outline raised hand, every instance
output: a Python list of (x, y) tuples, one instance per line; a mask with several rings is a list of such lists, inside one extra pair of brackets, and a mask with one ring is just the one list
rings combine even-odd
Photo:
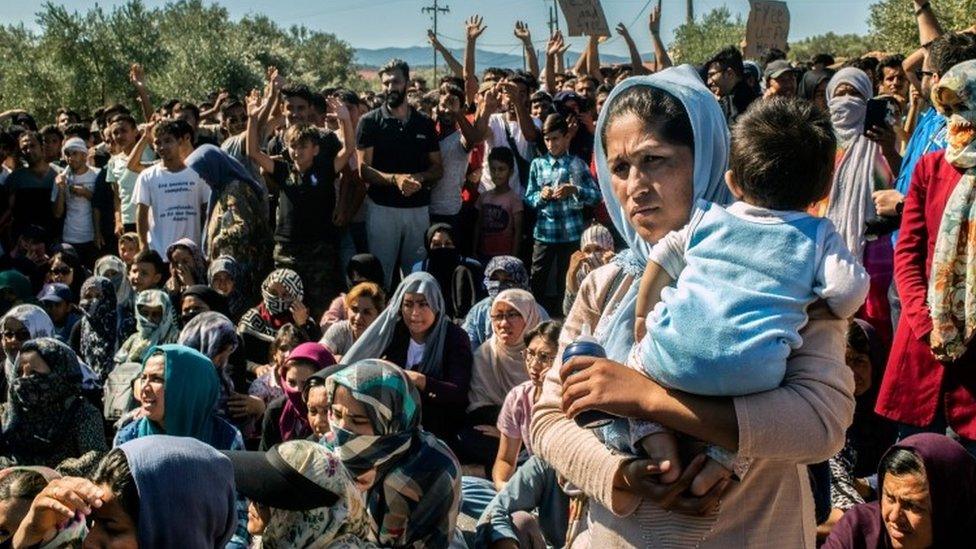
[(630, 37), (629, 31), (625, 25), (622, 22), (617, 25), (615, 29), (617, 33), (621, 35), (627, 41)]
[(145, 75), (144, 70), (141, 64), (135, 63), (130, 66), (129, 78), (131, 83), (138, 88), (145, 88)]
[(330, 97), (326, 100), (329, 109), (339, 121), (349, 122), (351, 120), (349, 111), (344, 102), (335, 97)]
[(564, 45), (564, 40), (561, 31), (556, 30), (552, 35), (549, 40), (547, 47), (547, 55), (558, 55)]
[(469, 41), (477, 40), (487, 28), (483, 23), (483, 18), (479, 15), (472, 16), (465, 22), (466, 36)]
[(531, 34), (528, 26), (526, 22), (522, 21), (517, 21), (515, 25), (514, 36), (524, 42), (531, 43)]
[(260, 91), (253, 88), (245, 98), (246, 112), (248, 117), (252, 118), (256, 118), (259, 114), (263, 106), (262, 96)]
[(432, 46), (436, 48), (441, 47), (441, 43), (432, 29), (427, 29), (427, 37), (428, 41)]
[(658, 2), (654, 9), (652, 9), (649, 15), (649, 29), (652, 35), (658, 35), (660, 32), (661, 10), (661, 0), (658, 0)]

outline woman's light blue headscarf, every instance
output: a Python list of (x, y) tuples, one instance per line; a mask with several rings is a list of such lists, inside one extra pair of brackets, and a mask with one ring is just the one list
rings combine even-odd
[[(623, 91), (635, 86), (653, 87), (669, 93), (681, 102), (689, 116), (694, 138), (693, 204), (698, 198), (725, 205), (732, 199), (724, 180), (724, 174), (727, 168), (729, 148), (729, 133), (725, 118), (716, 100), (689, 64), (663, 70), (650, 76), (630, 77), (615, 87), (605, 102), (596, 128), (595, 151), (600, 187), (612, 222), (629, 246), (629, 250), (619, 255), (617, 261), (629, 275), (640, 276), (653, 243), (643, 240), (631, 224), (626, 213), (613, 192), (606, 151), (601, 136), (607, 123), (607, 113)], [(621, 362), (625, 361), (633, 343), (634, 312), (638, 286), (635, 282), (614, 311), (605, 311), (606, 318), (597, 328), (595, 335), (605, 347), (608, 358)]]

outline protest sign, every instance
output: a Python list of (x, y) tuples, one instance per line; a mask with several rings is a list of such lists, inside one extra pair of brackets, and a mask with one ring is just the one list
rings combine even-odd
[(566, 20), (569, 36), (582, 36), (586, 35), (607, 36), (611, 35), (600, 0), (558, 0)]
[(788, 7), (785, 1), (757, 0), (750, 0), (750, 10), (746, 28), (746, 40), (744, 52), (744, 58), (756, 59), (774, 47), (786, 52), (790, 21), (790, 16)]

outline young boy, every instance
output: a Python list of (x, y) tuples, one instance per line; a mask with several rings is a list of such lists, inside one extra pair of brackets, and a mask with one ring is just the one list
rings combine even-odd
[(166, 266), (162, 258), (155, 250), (149, 249), (144, 249), (136, 255), (129, 271), (129, 280), (135, 294), (148, 289), (158, 289), (162, 288), (165, 274), (167, 270)]
[(118, 252), (120, 259), (130, 268), (137, 256), (141, 250), (137, 233), (133, 232), (126, 232), (119, 237), (118, 246)]
[(551, 269), (555, 263), (558, 275), (556, 279), (558, 302), (551, 303), (547, 310), (558, 310), (565, 288), (565, 276), (571, 256), (576, 250), (585, 226), (582, 213), (582, 206), (596, 204), (600, 198), (600, 193), (585, 162), (568, 153), (570, 137), (566, 120), (562, 115), (552, 114), (547, 117), (543, 127), (543, 139), (549, 153), (533, 160), (530, 170), (525, 202), (537, 212), (537, 219), (533, 234), (534, 244), (530, 279), (533, 293), (538, 299), (545, 295)]
[(284, 138), (289, 160), (271, 157), (258, 147), (257, 115), (249, 116), (246, 143), (247, 154), (268, 176), (270, 191), (278, 193), (279, 199), (275, 232), (274, 262), (276, 268), (289, 268), (298, 273), (304, 283), (308, 305), (314, 317), (318, 318), (344, 285), (338, 258), (338, 230), (332, 221), (336, 205), (335, 179), (338, 172), (345, 167), (352, 152), (353, 136), (349, 112), (345, 105), (336, 98), (330, 98), (328, 102), (331, 111), (335, 114), (344, 137), (344, 145), (333, 132), (324, 133), (317, 127), (304, 123), (290, 125), (285, 131)]
[[(631, 364), (665, 386), (698, 395), (737, 396), (770, 390), (782, 384), (788, 355), (802, 344), (798, 331), (808, 322), (806, 308), (820, 298), (838, 318), (851, 317), (864, 302), (870, 280), (829, 220), (804, 213), (807, 207), (826, 196), (830, 188), (836, 144), (830, 120), (805, 101), (781, 100), (760, 103), (740, 118), (734, 128), (727, 183), (737, 201), (727, 208), (699, 200), (687, 226), (662, 238), (653, 248), (638, 293), (635, 328), (638, 343), (631, 354)], [(675, 436), (657, 424), (631, 421), (630, 441), (662, 464), (661, 482), (673, 482), (681, 473)], [(691, 484), (692, 494), (700, 496), (726, 476), (730, 467), (741, 479), (750, 463), (719, 448), (709, 446), (705, 452), (713, 458)]]
[(484, 261), (500, 255), (517, 255), (522, 235), (522, 220), (523, 206), (522, 201), (515, 191), (510, 187), (509, 180), (514, 167), (514, 157), (509, 147), (494, 147), (489, 154), (488, 162), (493, 188), (479, 195), (476, 204), (478, 216), (475, 228), (475, 239), (477, 252)]
[(162, 258), (171, 244), (183, 238), (188, 238), (199, 245), (202, 233), (203, 219), (210, 196), (210, 188), (195, 171), (184, 165), (184, 159), (192, 149), (191, 141), (192, 129), (187, 122), (180, 120), (166, 120), (151, 128), (154, 144), (154, 149), (162, 161), (140, 172), (132, 199), (137, 206), (137, 229), (141, 248), (152, 247)]
[[(138, 136), (136, 120), (129, 114), (124, 112), (118, 114), (114, 114), (109, 121), (109, 133), (111, 137), (114, 154), (109, 160), (106, 166), (106, 181), (112, 186), (114, 198), (115, 231), (116, 235), (120, 235), (124, 232), (134, 232), (136, 228), (136, 205), (132, 199), (135, 188), (138, 173), (128, 169), (128, 157), (135, 146)], [(146, 147), (141, 154), (142, 163), (147, 164), (152, 162), (155, 156), (150, 148)]]
[(98, 210), (92, 207), (92, 202), (98, 170), (89, 168), (87, 164), (88, 147), (82, 139), (74, 137), (65, 141), (62, 148), (62, 154), (67, 167), (56, 176), (51, 196), (53, 214), (56, 219), (63, 219), (62, 241), (72, 245), (78, 252), (84, 265), (93, 265), (96, 251), (103, 244), (100, 232), (100, 219)]

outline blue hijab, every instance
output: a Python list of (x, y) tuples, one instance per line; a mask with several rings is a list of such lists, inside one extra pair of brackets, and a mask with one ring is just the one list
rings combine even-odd
[[(595, 152), (600, 187), (611, 220), (630, 248), (618, 255), (615, 261), (628, 274), (639, 277), (643, 270), (650, 250), (655, 243), (643, 240), (630, 223), (624, 210), (613, 192), (606, 151), (601, 136), (607, 123), (606, 116), (614, 102), (624, 90), (636, 86), (654, 87), (669, 93), (681, 102), (689, 116), (694, 138), (693, 203), (699, 199), (725, 204), (731, 201), (731, 195), (724, 181), (724, 174), (727, 168), (729, 148), (729, 135), (726, 120), (716, 100), (690, 65), (683, 65), (664, 70), (652, 75), (628, 78), (615, 87), (607, 99), (596, 127)], [(634, 314), (638, 287), (636, 283), (631, 285), (620, 303), (600, 325), (594, 335), (604, 346), (610, 359), (625, 363), (633, 341)]]
[[(256, 180), (245, 166), (226, 152), (216, 146), (207, 144), (199, 146), (186, 158), (185, 164), (196, 172), (212, 189), (210, 202), (208, 206), (208, 216), (213, 210), (214, 206), (228, 184), (236, 180), (246, 183), (254, 192), (256, 197), (263, 199), (268, 193), (267, 189), (263, 183)], [(260, 202), (267, 208), (265, 199)]]
[(164, 549), (189, 548), (223, 548), (234, 534), (237, 523), (233, 466), (229, 458), (209, 445), (191, 438), (155, 435), (135, 439), (118, 447), (125, 454), (139, 497), (138, 532), (139, 546)]

